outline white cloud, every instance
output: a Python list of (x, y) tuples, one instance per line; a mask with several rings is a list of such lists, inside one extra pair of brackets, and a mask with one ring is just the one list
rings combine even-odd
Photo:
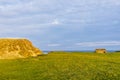
[(56, 19), (52, 22), (51, 23), (51, 24), (56, 25), (60, 24), (62, 23), (58, 20)]
[[(93, 26), (96, 24), (100, 25), (99, 27), (102, 26), (108, 30), (110, 32), (109, 30), (111, 26), (107, 27), (103, 26), (104, 22), (106, 24), (112, 25), (111, 24), (119, 24), (119, 19), (118, 21), (119, 13), (119, 7), (116, 7), (120, 4), (120, 0), (75, 0), (70, 0), (72, 1), (66, 0), (0, 0), (0, 36), (4, 37), (4, 33), (5, 34), (9, 37), (10, 36), (15, 36), (15, 37), (23, 35), (25, 36), (28, 35), (28, 36), (33, 38), (34, 39), (35, 37), (43, 39), (43, 41), (49, 41), (50, 38), (51, 40), (51, 41), (59, 38), (63, 40), (63, 39), (67, 39), (69, 37), (70, 39), (77, 35), (81, 36), (82, 35), (88, 35), (88, 38), (90, 34), (86, 34), (89, 28), (87, 27), (95, 27), (94, 29), (92, 28), (90, 29), (92, 30), (96, 29), (97, 26)], [(119, 45), (118, 42), (86, 42), (82, 43), (76, 43), (76, 45), (85, 46), (92, 46), (115, 45)], [(48, 44), (48, 46), (61, 46), (61, 44)], [(82, 32), (83, 29), (86, 29), (86, 32)], [(110, 23), (110, 19), (115, 22)], [(72, 43), (77, 42), (73, 40)], [(113, 19), (113, 18), (117, 20), (115, 21)], [(65, 42), (69, 42), (71, 41), (67, 41)], [(118, 15), (114, 14), (117, 13)], [(67, 36), (70, 35), (71, 33), (71, 36)], [(92, 26), (90, 25), (93, 24)], [(82, 37), (77, 37), (80, 38)]]
[(48, 44), (48, 46), (54, 47), (61, 46), (61, 44)]
[(77, 43), (74, 45), (87, 47), (100, 46), (120, 46), (120, 41), (106, 41), (104, 42), (85, 42)]

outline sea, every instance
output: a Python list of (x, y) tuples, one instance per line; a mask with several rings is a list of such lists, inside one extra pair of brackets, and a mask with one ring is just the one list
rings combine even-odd
[[(64, 50), (62, 51), (69, 52), (95, 52), (92, 50), (80, 50), (82, 51), (76, 50), (71, 51), (69, 50)], [(107, 50), (107, 52), (114, 52), (118, 50), (116, 50)], [(51, 51), (43, 51), (44, 54), (49, 54), (47, 53)]]

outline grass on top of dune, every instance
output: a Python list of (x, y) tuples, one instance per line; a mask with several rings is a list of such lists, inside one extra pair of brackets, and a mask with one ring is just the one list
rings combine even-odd
[(33, 58), (32, 57), (24, 59), (8, 60), (0, 60), (0, 80), (120, 80), (120, 52), (108, 54), (99, 54), (83, 52), (55, 52), (53, 53), (45, 54), (41, 56)]

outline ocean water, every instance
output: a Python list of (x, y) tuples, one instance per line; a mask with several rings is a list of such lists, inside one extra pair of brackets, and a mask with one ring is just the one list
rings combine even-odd
[[(83, 50), (79, 51), (77, 50), (75, 51), (65, 50), (65, 52), (95, 52), (92, 50)], [(117, 50), (107, 50), (107, 52), (115, 52)], [(47, 53), (51, 51), (43, 51), (44, 54), (49, 54)]]

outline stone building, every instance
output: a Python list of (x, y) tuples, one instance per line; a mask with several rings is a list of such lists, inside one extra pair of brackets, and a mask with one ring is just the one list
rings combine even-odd
[(102, 49), (97, 49), (96, 48), (95, 53), (99, 53), (103, 54), (107, 53), (106, 49), (104, 49), (100, 48)]

